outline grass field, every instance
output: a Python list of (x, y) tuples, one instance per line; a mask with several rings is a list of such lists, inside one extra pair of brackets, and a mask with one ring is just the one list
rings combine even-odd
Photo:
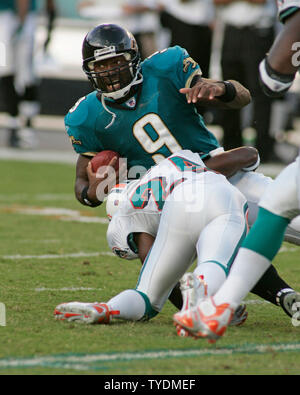
[[(112, 256), (106, 244), (106, 228), (104, 207), (93, 209), (86, 208), (77, 203), (73, 195), (74, 169), (72, 165), (0, 161), (1, 174), (0, 203), (1, 222), (0, 265), (1, 269), (0, 302), (6, 306), (6, 326), (0, 326), (0, 374), (55, 374), (146, 375), (259, 374), (300, 374), (300, 327), (294, 327), (282, 310), (250, 294), (248, 304), (249, 318), (241, 328), (229, 328), (224, 338), (215, 345), (210, 345), (204, 341), (177, 337), (171, 319), (175, 309), (168, 301), (160, 315), (146, 323), (114, 323), (109, 326), (89, 326), (58, 322), (53, 319), (53, 310), (57, 304), (71, 300), (90, 301), (105, 301), (123, 289), (135, 287), (140, 266), (137, 261), (127, 262)], [(289, 244), (284, 244), (274, 263), (282, 276), (296, 289), (300, 289), (299, 248)]]

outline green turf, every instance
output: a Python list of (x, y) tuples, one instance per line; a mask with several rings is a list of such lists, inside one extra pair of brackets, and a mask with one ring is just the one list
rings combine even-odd
[[(175, 309), (168, 301), (161, 314), (149, 322), (125, 323), (118, 322), (108, 326), (93, 326), (56, 322), (52, 316), (55, 306), (60, 303), (73, 300), (88, 301), (105, 301), (123, 289), (135, 287), (140, 267), (137, 261), (128, 262), (106, 254), (110, 252), (106, 244), (106, 224), (64, 222), (60, 215), (41, 216), (24, 214), (18, 210), (29, 208), (64, 208), (78, 211), (84, 216), (105, 217), (104, 207), (91, 209), (81, 206), (73, 197), (74, 167), (69, 165), (0, 161), (1, 174), (0, 205), (0, 232), (1, 236), (0, 251), (1, 282), (0, 289), (0, 302), (6, 305), (6, 326), (0, 326), (0, 374), (119, 374), (123, 375), (144, 374), (148, 375), (165, 374), (179, 375), (198, 374), (300, 374), (300, 327), (294, 327), (290, 319), (278, 307), (265, 303), (254, 304), (252, 300), (263, 301), (251, 294), (247, 297), (252, 301), (248, 306), (249, 318), (241, 328), (229, 328), (223, 339), (213, 346), (204, 341), (177, 337), (172, 323), (172, 316)], [(286, 250), (276, 257), (275, 264), (282, 276), (295, 288), (300, 289), (299, 247), (284, 243)], [(75, 253), (86, 253), (81, 257), (68, 257)], [(169, 353), (177, 349), (182, 353), (178, 356)], [(195, 350), (201, 354), (192, 355)], [(269, 347), (261, 349), (261, 344)]]

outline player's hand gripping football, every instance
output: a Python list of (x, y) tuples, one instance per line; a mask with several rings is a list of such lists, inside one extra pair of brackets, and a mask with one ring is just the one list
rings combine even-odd
[(203, 101), (207, 102), (216, 98), (217, 97), (222, 96), (225, 92), (225, 85), (221, 82), (215, 82), (204, 79), (200, 79), (194, 86), (190, 88), (185, 88), (179, 89), (180, 93), (185, 94), (188, 103), (197, 103)]
[(113, 157), (107, 166), (103, 166), (99, 168), (96, 172), (93, 171), (91, 162), (88, 163), (87, 169), (87, 173), (89, 181), (89, 188), (87, 193), (91, 201), (103, 201), (113, 186), (114, 186), (126, 178), (127, 174), (127, 168), (126, 161), (122, 162), (119, 168), (116, 169), (116, 165), (119, 158), (117, 157)]

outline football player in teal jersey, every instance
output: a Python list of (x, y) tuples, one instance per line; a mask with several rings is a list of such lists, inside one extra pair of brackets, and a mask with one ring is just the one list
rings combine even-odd
[(93, 84), (95, 91), (79, 100), (66, 116), (65, 120), (66, 128), (76, 152), (80, 154), (77, 165), (76, 195), (79, 201), (84, 204), (89, 200), (93, 206), (99, 204), (96, 194), (96, 188), (91, 187), (86, 171), (87, 165), (92, 156), (105, 149), (116, 151), (127, 160), (129, 170), (135, 166), (142, 166), (147, 169), (181, 149), (188, 149), (203, 154), (202, 159), (221, 147), (215, 137), (206, 127), (202, 117), (197, 112), (195, 105), (209, 102), (213, 105), (223, 107), (242, 107), (250, 102), (250, 93), (237, 82), (215, 82), (203, 79), (198, 65), (185, 50), (177, 46), (156, 53), (141, 63), (139, 52), (134, 37), (126, 30), (116, 25), (107, 24), (96, 27), (86, 37), (83, 44), (83, 69)]

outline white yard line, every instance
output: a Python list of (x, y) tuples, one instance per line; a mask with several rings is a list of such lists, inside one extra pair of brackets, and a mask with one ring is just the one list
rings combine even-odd
[(0, 194), (0, 201), (7, 202), (18, 202), (23, 200), (38, 201), (74, 201), (75, 197), (73, 194), (62, 194), (64, 193), (58, 194), (29, 194), (24, 193), (20, 194), (9, 195), (5, 194)]
[(2, 205), (1, 209), (9, 212), (27, 215), (48, 216), (57, 218), (62, 221), (73, 222), (87, 223), (91, 223), (108, 224), (109, 220), (105, 217), (101, 217), (84, 215), (79, 211), (70, 209), (53, 207), (45, 207), (41, 208), (37, 207), (3, 207)]
[(148, 360), (164, 359), (188, 357), (217, 356), (226, 356), (240, 354), (268, 354), (276, 352), (291, 352), (300, 350), (300, 343), (292, 344), (256, 344), (244, 346), (238, 346), (234, 345), (224, 348), (200, 348), (185, 350), (176, 350), (137, 352), (125, 352), (76, 355), (57, 355), (40, 357), (24, 358), (9, 358), (0, 360), (0, 369), (15, 368), (33, 368), (37, 367), (54, 368), (59, 368), (75, 370), (89, 370), (103, 368), (105, 363), (109, 363), (129, 361)]
[(94, 291), (103, 290), (100, 288), (92, 288), (76, 287), (72, 287), (54, 288), (50, 288), (40, 287), (42, 288), (37, 288), (36, 287), (35, 292), (41, 293), (39, 292), (70, 292), (87, 291)]
[(7, 260), (22, 260), (35, 259), (40, 260), (57, 259), (78, 258), (94, 257), (101, 256), (116, 256), (111, 252), (77, 252), (79, 253), (60, 254), (56, 254), (34, 255), (19, 255), (21, 254), (13, 255), (5, 255), (0, 257), (1, 258)]

